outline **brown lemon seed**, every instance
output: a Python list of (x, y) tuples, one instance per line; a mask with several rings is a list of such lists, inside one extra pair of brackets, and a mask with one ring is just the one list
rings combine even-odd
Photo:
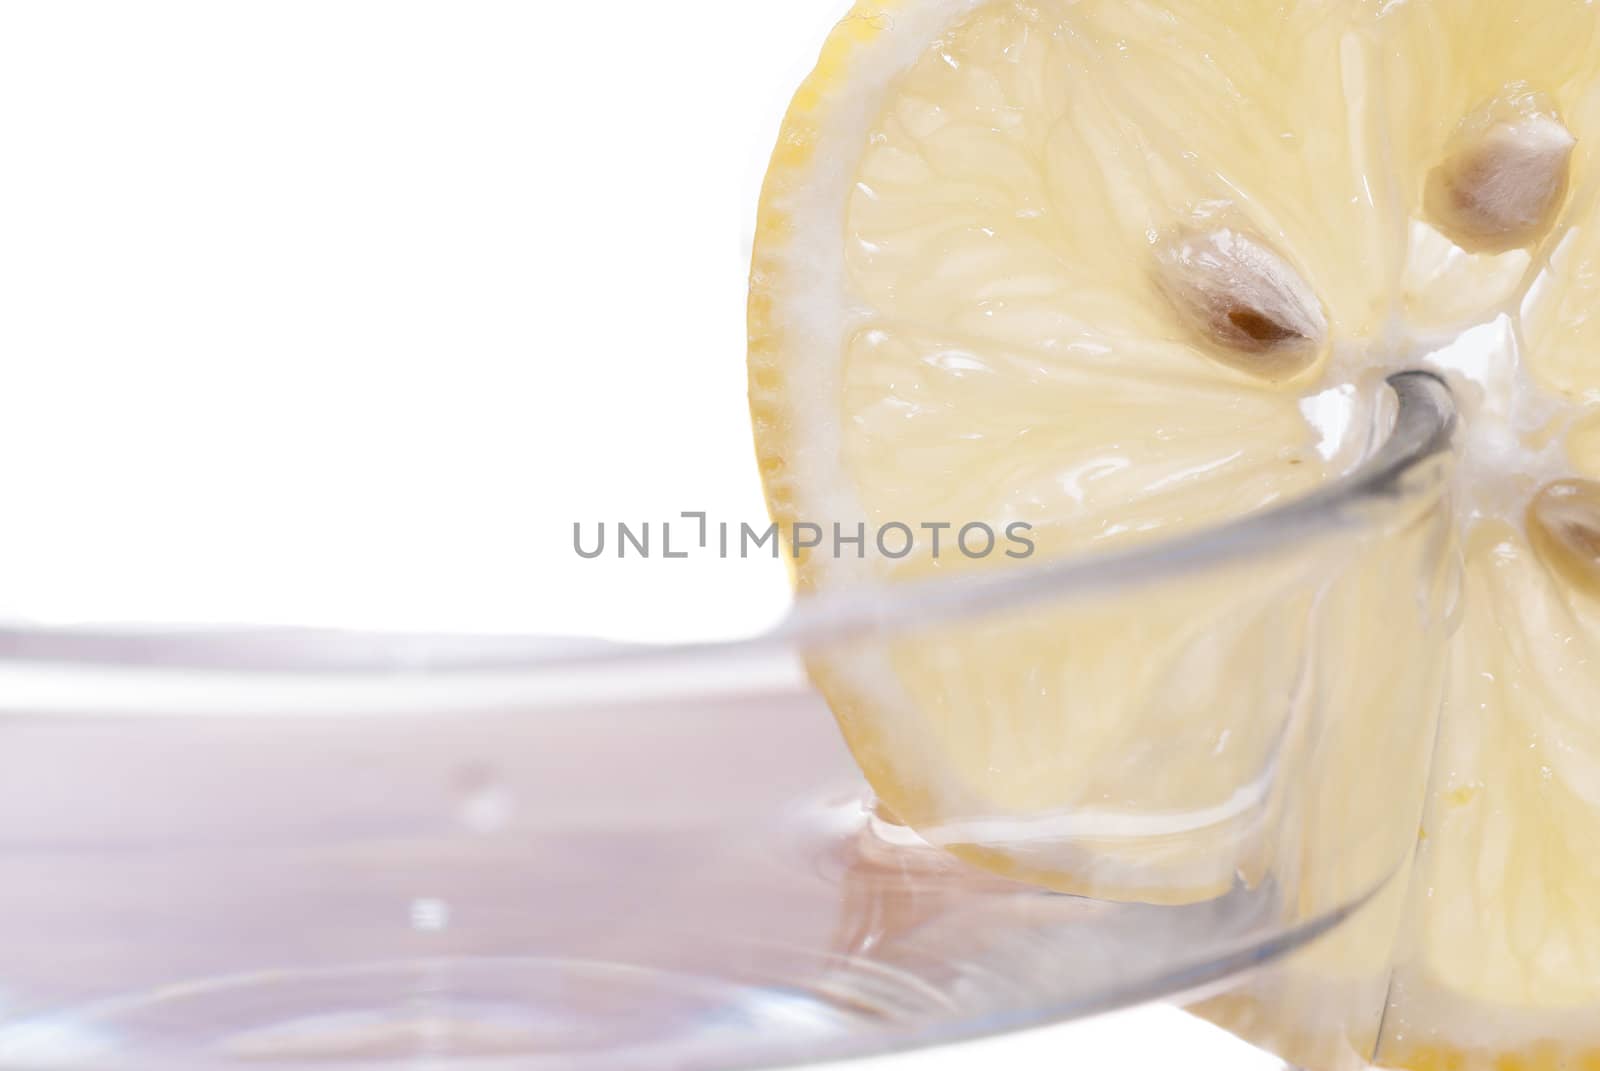
[(1592, 595), (1600, 596), (1600, 482), (1582, 479), (1567, 479), (1549, 483), (1537, 493), (1528, 507), (1527, 522), (1531, 542), (1547, 563), (1574, 586)]
[(1305, 280), (1285, 259), (1260, 240), (1229, 226), (1203, 230), (1181, 230), (1165, 236), (1155, 247), (1158, 283), (1188, 327), (1200, 335), (1218, 360), (1272, 382), (1291, 378), (1315, 363), (1327, 338), (1327, 322), (1319, 301)]
[(1496, 253), (1534, 243), (1548, 231), (1565, 194), (1575, 140), (1546, 97), (1514, 85), (1466, 117), (1446, 148), (1445, 159), (1430, 173), (1424, 196), (1424, 209), (1436, 228), (1467, 251)]

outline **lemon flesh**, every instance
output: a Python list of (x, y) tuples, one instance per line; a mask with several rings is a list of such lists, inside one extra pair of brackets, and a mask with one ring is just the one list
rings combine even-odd
[[(763, 195), (750, 298), (750, 379), (757, 448), (774, 517), (842, 527), (1026, 522), (1036, 557), (1114, 550), (1212, 525), (1303, 494), (1352, 467), (1371, 448), (1387, 373), (1431, 366), (1451, 379), (1465, 415), (1452, 514), (1410, 518), (1379, 545), (1313, 545), (1147, 596), (1026, 614), (863, 650), (825, 652), (812, 666), (864, 771), (886, 804), (931, 839), (1001, 871), (1090, 895), (1181, 903), (1292, 873), (1310, 907), (1337, 905), (1415, 851), (1409, 890), (1388, 891), (1360, 940), (1311, 953), (1295, 975), (1216, 1010), (1218, 1017), (1318, 1068), (1352, 1056), (1410, 1068), (1600, 1066), (1600, 625), (1600, 603), (1530, 539), (1527, 506), (1551, 481), (1600, 479), (1600, 51), (1600, 12), (1580, 0), (1221, 3), (1216, 0), (908, 0), (864, 4), (839, 26), (789, 113)], [(1316, 302), (1304, 321), (1317, 342), (1280, 376), (1231, 359), (1176, 309), (1156, 255), (1169, 234), (1251, 235)], [(1504, 115), (1558, 117), (1542, 147), (1561, 167), (1530, 209), (1473, 234), (1438, 198), (1473, 178), (1472, 136)], [(797, 561), (801, 590), (1007, 566), (1002, 556), (950, 553), (943, 554), (809, 553)], [(1421, 573), (1442, 542), (1459, 541), (1460, 589)], [(1309, 693), (1323, 703), (1324, 738), (1298, 740), (1296, 706)], [(1306, 685), (1307, 655), (1345, 669)], [(1437, 749), (1423, 708), (1442, 709)], [(1453, 634), (1435, 627), (1457, 595)]]

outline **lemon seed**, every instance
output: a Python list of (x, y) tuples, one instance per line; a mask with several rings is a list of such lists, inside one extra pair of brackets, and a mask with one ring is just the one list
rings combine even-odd
[(1230, 226), (1205, 230), (1182, 230), (1169, 234), (1155, 246), (1158, 283), (1188, 327), (1202, 337), (1217, 360), (1272, 382), (1291, 378), (1315, 363), (1322, 350), (1328, 333), (1323, 309), (1307, 282), (1282, 256), (1258, 239)]
[(1445, 160), (1428, 176), (1424, 208), (1436, 228), (1467, 251), (1496, 253), (1531, 244), (1547, 233), (1567, 189), (1569, 164), (1576, 141), (1545, 97), (1513, 86), (1466, 117), (1446, 148)]
[(1530, 504), (1527, 515), (1528, 529), (1532, 543), (1546, 562), (1573, 585), (1590, 594), (1600, 596), (1600, 482), (1581, 479), (1567, 479), (1550, 483), (1539, 491)]

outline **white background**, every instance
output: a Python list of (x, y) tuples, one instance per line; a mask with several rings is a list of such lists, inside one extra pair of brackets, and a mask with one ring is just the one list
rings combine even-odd
[(782, 612), (787, 581), (772, 561), (582, 562), (571, 550), (571, 522), (661, 520), (686, 510), (764, 522), (750, 449), (743, 380), (743, 300), (757, 189), (784, 104), (836, 14), (831, 0), (675, 4), (317, 3), (6, 4), (0, 12), (0, 350), (7, 368), (0, 394), (0, 613), (66, 620), (148, 618), (535, 630), (660, 638), (746, 632)]
[[(786, 606), (785, 576), (771, 561), (580, 561), (571, 549), (571, 523), (660, 520), (691, 509), (734, 522), (763, 520), (744, 407), (744, 291), (758, 186), (784, 105), (843, 6), (836, 0), (613, 0), (609, 3), (122, 2), (3, 5), (0, 21), (0, 616), (66, 621), (213, 621), (518, 630), (660, 639), (740, 634), (771, 622)], [(1125, 1068), (1128, 1032), (1165, 1052), (1160, 1067), (1251, 1069), (1275, 1063), (1174, 1012), (1157, 1010), (1094, 1025), (883, 1061), (883, 1071), (1025, 1066)]]

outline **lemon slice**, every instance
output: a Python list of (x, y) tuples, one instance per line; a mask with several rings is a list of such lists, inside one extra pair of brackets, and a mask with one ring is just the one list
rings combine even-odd
[[(835, 31), (788, 114), (763, 192), (750, 290), (750, 392), (758, 455), (774, 519), (826, 533), (795, 560), (800, 591), (1017, 565), (1020, 560), (1118, 550), (1217, 524), (1303, 495), (1352, 469), (1382, 431), (1385, 377), (1405, 367), (1433, 368), (1449, 379), (1464, 413), (1453, 511), (1404, 516), (1378, 538), (1335, 538), (1152, 593), (820, 655), (812, 667), (861, 766), (886, 805), (930, 839), (1000, 871), (1087, 895), (1183, 903), (1292, 872), (1310, 909), (1344, 902), (1417, 848), (1409, 894), (1390, 890), (1362, 940), (1308, 957), (1297, 980), (1213, 1011), (1317, 1068), (1358, 1056), (1410, 1068), (1600, 1067), (1600, 653), (1600, 132), (1600, 11), (1579, 0), (1307, 0), (1299, 3), (1199, 0), (886, 0), (862, 3)], [(1321, 740), (1297, 738), (1306, 695), (1338, 709)], [(1459, 540), (1460, 592), (1424, 568)], [(1360, 1028), (1327, 1010), (1342, 985), (1370, 1014)], [(1458, 624), (1446, 642), (1441, 631), (1456, 594)], [(1443, 708), (1436, 751), (1426, 712)]]

